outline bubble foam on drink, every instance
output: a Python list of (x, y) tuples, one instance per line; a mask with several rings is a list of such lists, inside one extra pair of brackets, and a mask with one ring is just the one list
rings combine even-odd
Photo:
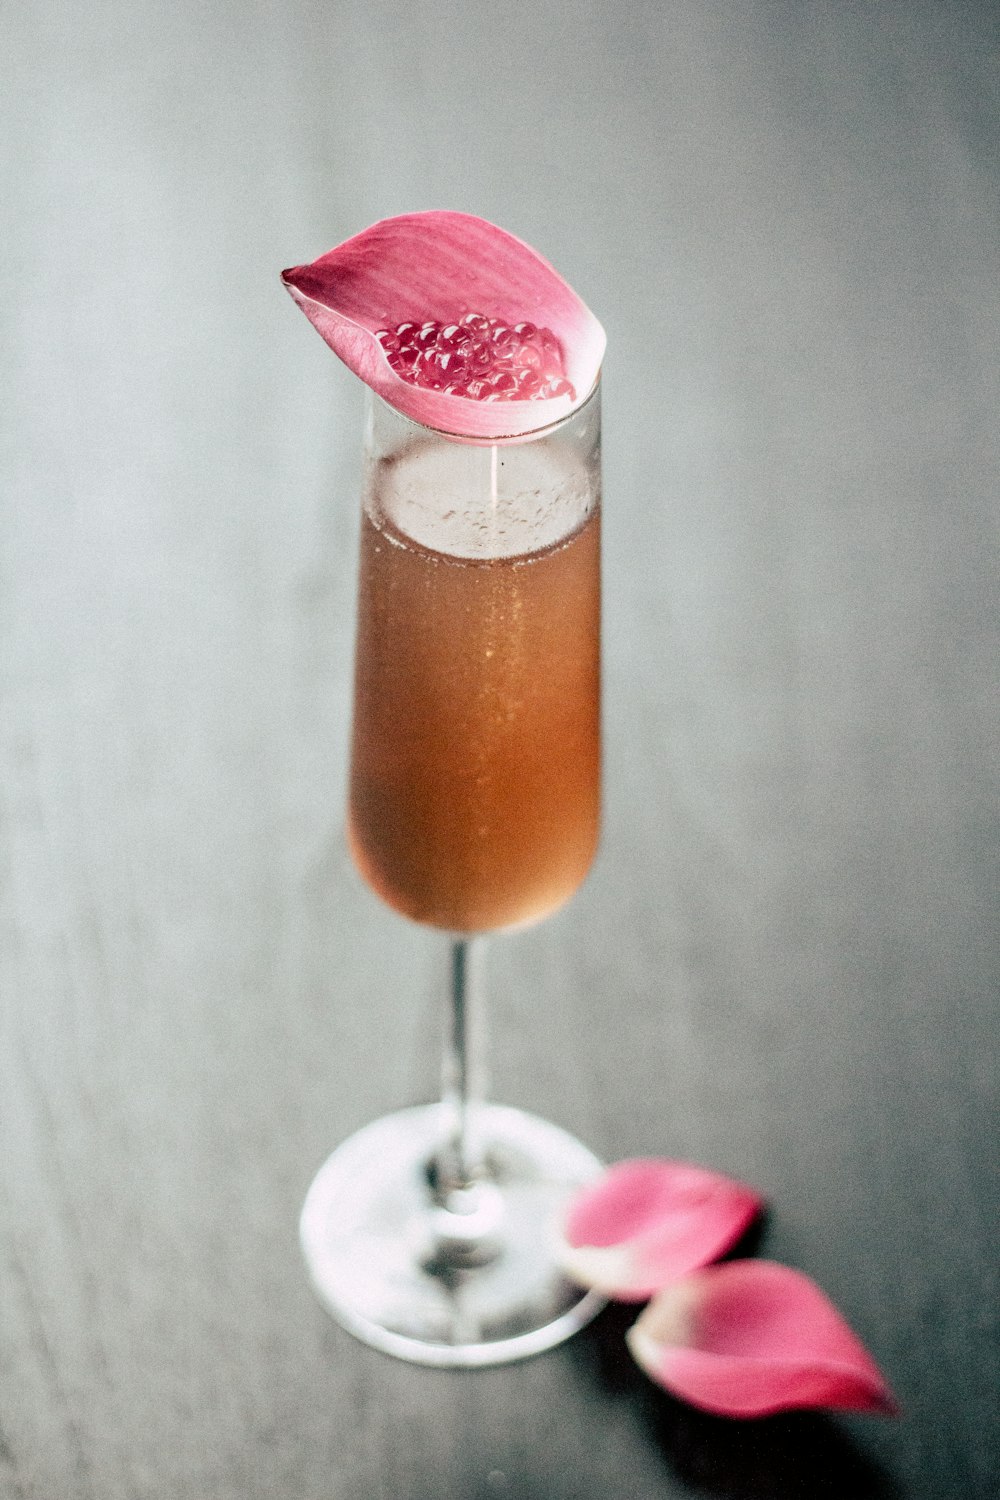
[(552, 330), (523, 321), (512, 326), (477, 312), (470, 312), (453, 322), (404, 322), (375, 333), (392, 369), (400, 378), (415, 386), (480, 401), (538, 400), (567, 395), (575, 399), (575, 389), (566, 377), (562, 347)]
[(529, 442), (512, 449), (416, 441), (395, 457), (378, 464), (368, 480), (365, 508), (378, 527), (386, 520), (395, 530), (422, 547), (458, 559), (496, 559), (530, 555), (555, 546), (575, 533), (599, 501), (599, 488), (582, 457), (567, 444), (557, 446)]

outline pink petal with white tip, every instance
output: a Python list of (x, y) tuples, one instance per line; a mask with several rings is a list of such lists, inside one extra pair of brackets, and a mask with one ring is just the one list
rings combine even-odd
[[(355, 374), (403, 414), (424, 425), (460, 436), (492, 440), (534, 432), (566, 416), (588, 397), (598, 377), (606, 340), (600, 323), (554, 268), (527, 244), (485, 220), (459, 212), (429, 211), (382, 220), (311, 263), (282, 272), (283, 283), (324, 339)], [(512, 326), (527, 322), (552, 332), (561, 346), (563, 370), (573, 391), (541, 398), (485, 401), (418, 386), (396, 374), (376, 334), (405, 322), (451, 324), (472, 311)]]
[(574, 1280), (622, 1301), (643, 1301), (670, 1282), (719, 1257), (737, 1241), (761, 1211), (764, 1201), (753, 1189), (723, 1175), (681, 1162), (657, 1159), (637, 1159), (619, 1163), (574, 1198), (564, 1219), (560, 1256), (563, 1267)]
[(632, 1354), (649, 1376), (682, 1400), (716, 1414), (743, 1418), (763, 1416), (791, 1408), (830, 1408), (896, 1414), (898, 1405), (876, 1364), (825, 1294), (801, 1272), (767, 1261), (735, 1261), (699, 1270), (666, 1289), (648, 1305), (626, 1337)]

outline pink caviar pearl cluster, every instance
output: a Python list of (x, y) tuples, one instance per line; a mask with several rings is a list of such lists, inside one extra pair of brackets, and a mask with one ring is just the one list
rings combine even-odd
[(535, 400), (567, 395), (575, 399), (574, 386), (565, 376), (561, 345), (552, 330), (522, 321), (513, 326), (476, 312), (469, 312), (456, 322), (407, 322), (375, 333), (395, 374), (413, 385), (480, 401)]

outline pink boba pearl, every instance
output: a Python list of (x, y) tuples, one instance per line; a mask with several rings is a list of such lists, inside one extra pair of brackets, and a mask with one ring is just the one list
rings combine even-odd
[(431, 348), (424, 351), (421, 361), (421, 373), (429, 379), (447, 373), (448, 367), (448, 356), (443, 354), (435, 348)]
[(562, 364), (562, 351), (559, 341), (550, 329), (542, 327), (539, 331), (539, 343), (548, 363)]
[(559, 377), (549, 382), (546, 394), (550, 397), (572, 396), (575, 394), (573, 385), (569, 380)]
[(438, 336), (438, 347), (447, 350), (457, 350), (465, 348), (472, 341), (473, 335), (471, 328), (452, 323), (443, 327)]
[(463, 350), (460, 348), (452, 352), (447, 350), (438, 354), (438, 358), (442, 368), (447, 374), (450, 380), (456, 380), (465, 378), (469, 370), (469, 362)]

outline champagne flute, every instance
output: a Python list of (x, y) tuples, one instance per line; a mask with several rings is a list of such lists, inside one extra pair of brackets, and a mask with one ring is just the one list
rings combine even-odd
[(564, 904), (587, 875), (598, 840), (600, 786), (600, 388), (563, 420), (519, 439), (469, 441), (421, 425), (368, 393), (348, 839), (356, 866), (375, 893), (396, 912), (449, 935), (451, 988), (441, 1099), (437, 1104), (400, 1110), (361, 1129), (331, 1155), (311, 1185), (301, 1218), (301, 1240), (313, 1283), (330, 1312), (354, 1335), (390, 1354), (429, 1365), (479, 1366), (520, 1358), (558, 1344), (594, 1316), (603, 1300), (570, 1284), (557, 1266), (555, 1225), (566, 1200), (601, 1169), (597, 1157), (556, 1124), (481, 1099), (480, 976), (482, 936), (539, 922)]

